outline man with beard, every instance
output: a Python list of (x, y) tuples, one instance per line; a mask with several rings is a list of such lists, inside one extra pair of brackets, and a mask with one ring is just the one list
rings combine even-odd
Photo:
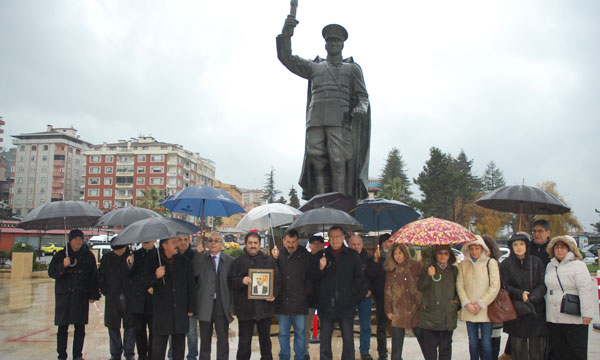
[[(133, 360), (135, 355), (134, 351), (135, 343), (135, 326), (134, 319), (129, 304), (131, 301), (132, 295), (131, 291), (132, 287), (130, 270), (133, 265), (133, 255), (125, 254), (128, 250), (127, 245), (116, 245), (110, 244), (113, 250), (103, 256), (99, 270), (99, 279), (101, 292), (105, 297), (104, 323), (108, 329), (111, 360), (120, 360), (122, 353), (127, 360)], [(123, 324), (124, 331), (122, 339), (120, 329)]]
[(67, 359), (67, 351), (68, 329), (69, 324), (73, 324), (75, 329), (73, 342), (72, 357), (76, 360), (82, 360), (82, 353), (85, 335), (85, 326), (88, 322), (89, 305), (100, 298), (97, 267), (95, 258), (83, 241), (84, 234), (81, 230), (75, 229), (70, 232), (67, 247), (54, 255), (49, 266), (48, 273), (51, 278), (55, 279), (55, 314), (54, 323), (58, 326), (57, 339), (57, 347), (58, 359)]
[[(274, 300), (278, 293), (280, 285), (280, 279), (278, 270), (273, 258), (260, 251), (260, 235), (255, 232), (251, 232), (246, 235), (244, 253), (233, 261), (229, 277), (229, 284), (232, 290), (235, 312), (238, 318), (239, 328), (239, 340), (236, 358), (240, 360), (250, 360), (252, 336), (255, 323), (256, 324), (259, 340), (261, 359), (266, 360), (272, 359), (270, 332), (271, 320), (275, 312)], [(274, 269), (274, 280), (273, 297), (264, 300), (248, 299), (248, 288), (251, 284), (251, 280), (248, 274), (248, 269)]]

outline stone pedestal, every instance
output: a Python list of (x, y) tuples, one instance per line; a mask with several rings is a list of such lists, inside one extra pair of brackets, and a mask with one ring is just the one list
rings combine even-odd
[(12, 252), (11, 275), (11, 280), (25, 279), (29, 279), (32, 277), (33, 259), (33, 252)]

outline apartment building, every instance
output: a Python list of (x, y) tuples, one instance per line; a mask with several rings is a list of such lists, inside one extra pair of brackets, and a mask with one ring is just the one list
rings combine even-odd
[(116, 143), (96, 145), (85, 153), (87, 160), (85, 190), (83, 199), (105, 212), (130, 205), (136, 205), (136, 201), (144, 196), (144, 192), (151, 188), (164, 192), (168, 195), (186, 187), (195, 185), (206, 186), (213, 186), (215, 176), (216, 166), (214, 162), (188, 150), (184, 149), (181, 145), (161, 142), (150, 136), (142, 136), (128, 140), (120, 140)]

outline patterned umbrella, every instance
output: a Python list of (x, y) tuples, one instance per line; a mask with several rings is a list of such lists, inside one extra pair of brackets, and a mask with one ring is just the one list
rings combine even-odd
[(412, 222), (399, 229), (391, 238), (392, 242), (414, 245), (444, 245), (465, 243), (476, 240), (475, 236), (466, 228), (456, 223), (438, 218), (432, 217)]

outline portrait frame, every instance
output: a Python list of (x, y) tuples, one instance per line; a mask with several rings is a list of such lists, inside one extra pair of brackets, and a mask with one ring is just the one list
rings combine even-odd
[(274, 269), (248, 269), (248, 276), (250, 279), (250, 284), (248, 287), (248, 299), (261, 300), (268, 299), (274, 297), (273, 293)]

